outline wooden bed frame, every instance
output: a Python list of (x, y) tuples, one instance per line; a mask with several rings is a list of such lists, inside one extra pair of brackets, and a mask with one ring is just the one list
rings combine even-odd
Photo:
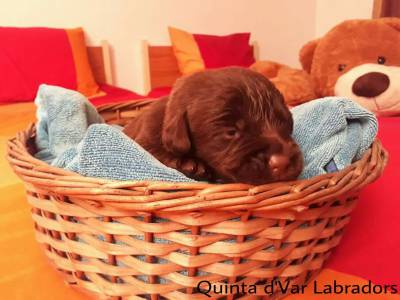
[[(143, 40), (141, 43), (141, 51), (144, 68), (143, 72), (144, 82), (144, 90), (149, 91), (158, 87), (168, 87), (173, 85), (177, 78), (181, 77), (176, 58), (173, 52), (172, 46), (168, 45), (169, 46), (150, 45), (147, 41)], [(252, 43), (255, 59), (257, 60), (259, 56), (258, 45), (255, 41)]]
[(102, 41), (100, 46), (87, 46), (88, 57), (96, 82), (100, 84), (106, 84), (113, 85), (113, 78), (112, 74), (110, 53), (109, 46), (106, 41)]

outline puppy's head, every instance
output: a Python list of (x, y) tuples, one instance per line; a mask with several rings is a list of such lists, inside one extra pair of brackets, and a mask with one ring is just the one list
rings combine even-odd
[(300, 150), (291, 137), (293, 122), (291, 115), (284, 103), (283, 97), (275, 87), (262, 75), (247, 69), (236, 67), (220, 69), (196, 73), (179, 79), (175, 85), (168, 102), (163, 127), (162, 137), (164, 148), (178, 156), (188, 155), (197, 157), (206, 163), (214, 172), (216, 177), (226, 182), (241, 182), (255, 184), (294, 179), (298, 176), (302, 168), (302, 156)]

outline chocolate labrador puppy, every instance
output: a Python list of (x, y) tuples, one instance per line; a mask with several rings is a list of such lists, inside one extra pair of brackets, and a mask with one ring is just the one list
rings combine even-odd
[(170, 96), (162, 98), (152, 104), (137, 117), (126, 125), (124, 132), (166, 165), (179, 170), (188, 176), (198, 180), (225, 182), (239, 182), (253, 184), (260, 184), (295, 179), (301, 172), (303, 165), (302, 155), (298, 146), (291, 137), (293, 126), (292, 116), (285, 104), (282, 96), (272, 83), (259, 73), (241, 67), (230, 67), (195, 73), (177, 80)]

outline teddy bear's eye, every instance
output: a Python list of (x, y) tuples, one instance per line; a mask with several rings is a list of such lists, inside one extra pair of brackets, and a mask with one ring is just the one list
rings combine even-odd
[(377, 64), (384, 64), (386, 62), (386, 58), (382, 56), (378, 56), (377, 62), (379, 63)]
[(344, 70), (346, 66), (345, 64), (339, 64), (338, 67), (338, 71), (340, 71), (340, 72)]

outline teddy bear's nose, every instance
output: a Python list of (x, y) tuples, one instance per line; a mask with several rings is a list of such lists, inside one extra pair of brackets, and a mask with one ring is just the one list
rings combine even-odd
[(352, 90), (355, 95), (370, 98), (375, 97), (381, 94), (386, 91), (389, 86), (390, 82), (389, 77), (385, 74), (378, 72), (371, 72), (365, 74), (361, 76), (353, 83)]

